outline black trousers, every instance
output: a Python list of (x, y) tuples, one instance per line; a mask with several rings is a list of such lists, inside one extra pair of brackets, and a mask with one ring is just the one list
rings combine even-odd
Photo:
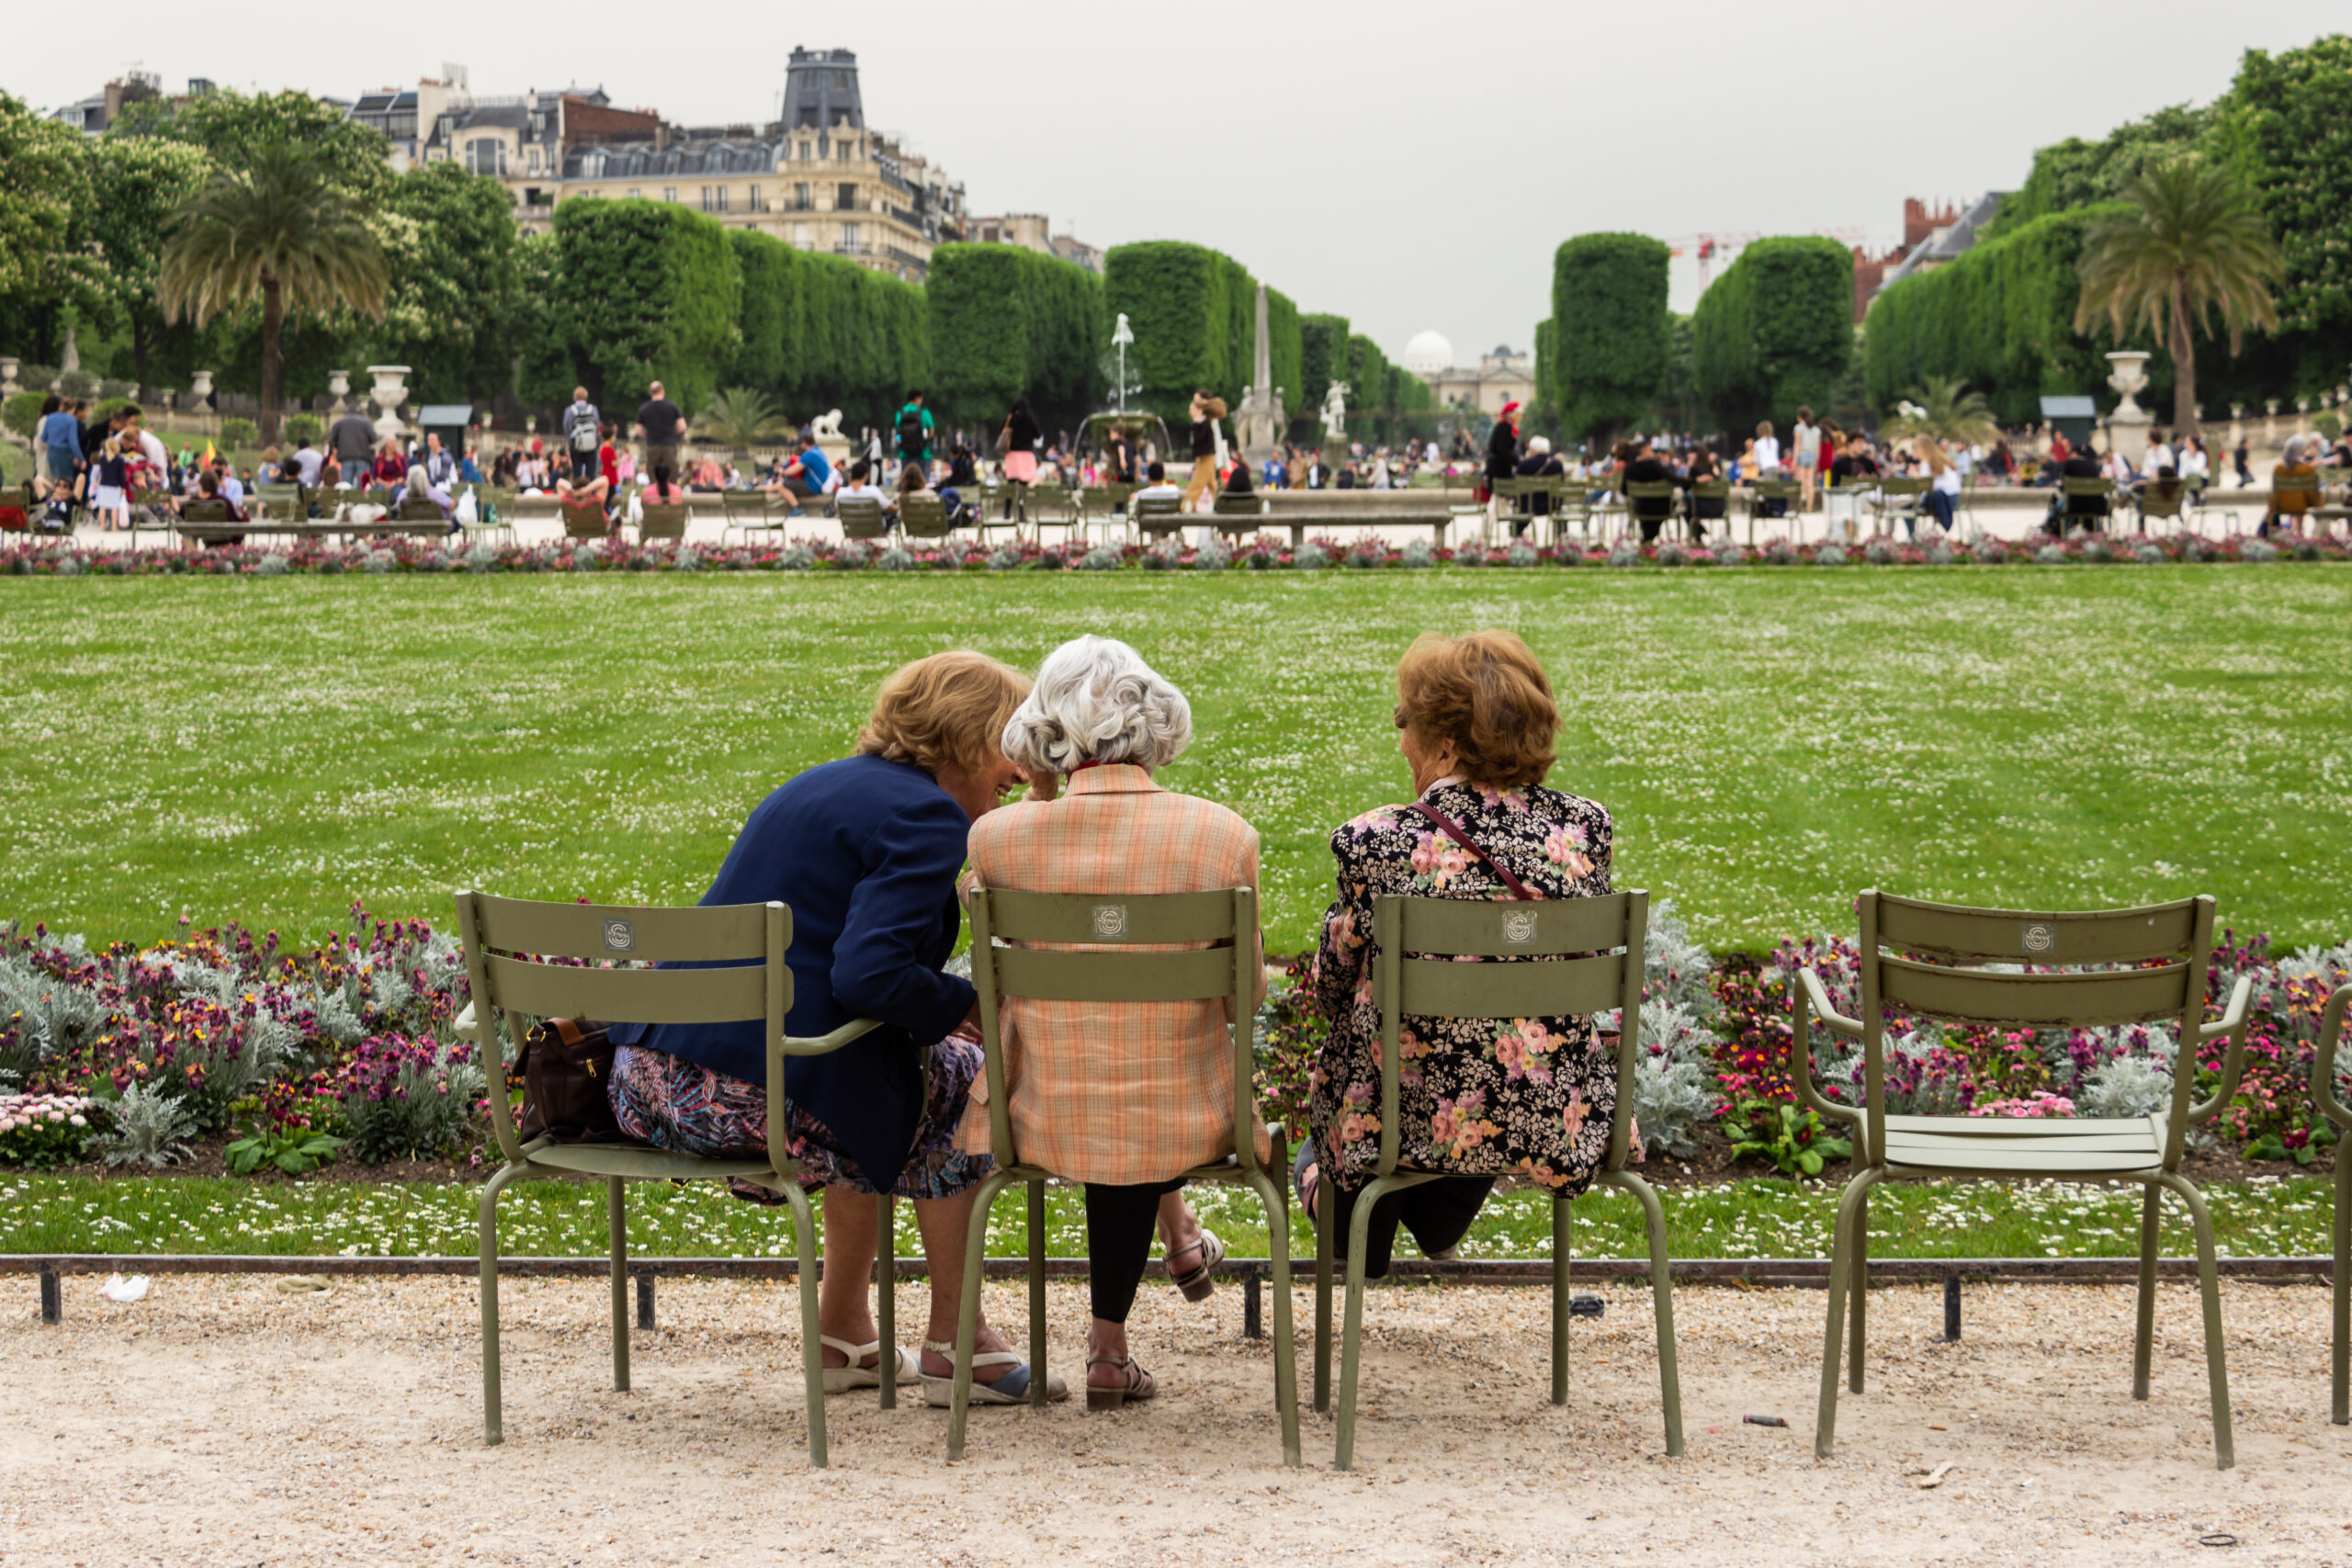
[[(1443, 1177), (1385, 1195), (1374, 1203), (1368, 1227), (1365, 1278), (1380, 1279), (1388, 1273), (1396, 1234), (1400, 1224), (1409, 1230), (1424, 1257), (1454, 1247), (1467, 1233), (1493, 1187), (1493, 1178)], [(1333, 1202), (1334, 1257), (1342, 1264), (1347, 1260), (1352, 1218), (1362, 1189), (1345, 1190), (1325, 1177), (1317, 1183), (1316, 1203)]]
[(1121, 1325), (1126, 1321), (1148, 1263), (1160, 1197), (1182, 1188), (1182, 1179), (1136, 1185), (1085, 1184), (1084, 1198), (1089, 1236), (1091, 1313), (1096, 1319)]

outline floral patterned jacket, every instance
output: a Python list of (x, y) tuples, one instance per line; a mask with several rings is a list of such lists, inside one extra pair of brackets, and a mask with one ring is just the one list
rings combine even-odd
[[(1458, 1174), (1523, 1178), (1570, 1196), (1583, 1191), (1606, 1157), (1615, 1099), (1614, 1063), (1603, 1055), (1589, 1016), (1499, 1020), (1407, 1017), (1401, 1022), (1398, 1167)], [(1381, 1100), (1378, 1017), (1370, 983), (1374, 898), (1383, 895), (1508, 899), (1514, 896), (1498, 875), (1408, 806), (1391, 806), (1359, 815), (1332, 834), (1339, 894), (1325, 917), (1312, 980), (1329, 1031), (1311, 1077), (1310, 1120), (1322, 1170), (1351, 1189), (1369, 1179), (1379, 1156)], [(1540, 786), (1510, 792), (1441, 780), (1421, 796), (1533, 893), (1545, 899), (1599, 896), (1611, 892), (1611, 826), (1606, 808), (1588, 800)]]

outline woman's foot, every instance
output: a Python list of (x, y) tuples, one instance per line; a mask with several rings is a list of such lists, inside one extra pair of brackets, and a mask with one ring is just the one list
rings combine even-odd
[(1117, 1357), (1090, 1357), (1087, 1371), (1087, 1398), (1089, 1412), (1115, 1411), (1126, 1404), (1150, 1400), (1156, 1393), (1156, 1381), (1129, 1356), (1123, 1354)]
[[(920, 1361), (922, 1374), (931, 1377), (950, 1377), (955, 1370), (952, 1353), (953, 1335), (935, 1339), (927, 1339)], [(992, 1326), (983, 1324), (978, 1331), (975, 1348), (976, 1357), (1008, 1350), (1007, 1343)], [(994, 1384), (1014, 1371), (1015, 1363), (982, 1363), (976, 1361), (973, 1376), (975, 1382)], [(949, 1348), (944, 1352), (932, 1348), (935, 1345), (946, 1345)]]

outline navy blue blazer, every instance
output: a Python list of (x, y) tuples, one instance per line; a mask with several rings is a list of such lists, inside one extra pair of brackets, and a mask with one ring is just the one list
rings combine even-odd
[[(786, 1091), (794, 1104), (823, 1122), (872, 1186), (890, 1190), (910, 1155), (924, 1106), (918, 1051), (942, 1040), (967, 1016), (977, 998), (972, 983), (940, 970), (952, 953), (961, 920), (954, 886), (966, 859), (970, 823), (962, 807), (926, 773), (913, 765), (863, 754), (809, 769), (778, 787), (754, 809), (701, 904), (707, 906), (783, 901), (791, 909), (793, 938), (786, 957), (795, 981), (787, 1033), (818, 1036), (858, 1017), (885, 1024), (828, 1056), (786, 1059)], [(767, 1081), (762, 1020), (710, 1024), (616, 1025), (610, 1035), (616, 1043), (662, 1050), (756, 1085)]]

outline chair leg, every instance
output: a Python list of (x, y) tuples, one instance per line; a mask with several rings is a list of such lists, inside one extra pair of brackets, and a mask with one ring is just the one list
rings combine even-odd
[(1572, 1256), (1572, 1213), (1569, 1202), (1555, 1198), (1553, 1213), (1553, 1269), (1551, 1314), (1551, 1403), (1556, 1406), (1566, 1405), (1567, 1396), (1570, 1308), (1570, 1278)]
[[(1267, 1213), (1274, 1321), (1272, 1329), (1275, 1389), (1285, 1465), (1296, 1469), (1302, 1462), (1297, 1399), (1295, 1339), (1293, 1331), (1289, 1249), (1290, 1230), (1287, 1197), (1273, 1179), (1262, 1168), (1251, 1172), (1251, 1183)], [(1277, 1168), (1282, 1168), (1280, 1141), (1276, 1145)]]
[(503, 1442), (503, 1412), (498, 1282), (498, 1241), (496, 1228), (496, 1201), (503, 1187), (528, 1168), (510, 1164), (496, 1173), (485, 1186), (481, 1202), (479, 1292), (482, 1333), (482, 1367), (486, 1446), (494, 1446)]
[(1370, 1223), (1377, 1201), (1389, 1193), (1436, 1179), (1429, 1176), (1389, 1176), (1372, 1180), (1358, 1197), (1351, 1218), (1343, 1327), (1340, 1348), (1340, 1398), (1335, 1468), (1345, 1472), (1352, 1467), (1361, 1334)]
[[(967, 1241), (964, 1279), (959, 1314), (947, 1448), (950, 1461), (962, 1459), (986, 1251), (988, 1218), (994, 1199), (1016, 1179), (1000, 1168), (984, 1179), (976, 1197)], [(1033, 1379), (1040, 1376), (1033, 1366)]]
[(879, 1388), (879, 1407), (885, 1410), (895, 1409), (897, 1403), (895, 1319), (895, 1290), (898, 1275), (895, 1247), (895, 1204), (893, 1196), (886, 1192), (877, 1198), (879, 1249), (876, 1307), (876, 1327), (882, 1349), (882, 1382)]
[(1865, 1387), (1864, 1359), (1868, 1254), (1868, 1200), (1866, 1192), (1856, 1208), (1849, 1302), (1849, 1324), (1848, 1359), (1849, 1388), (1851, 1393), (1861, 1393)]
[(1043, 1179), (1027, 1183), (1027, 1206), (1030, 1371), (1029, 1401), (1035, 1408), (1043, 1409), (1047, 1403), (1047, 1360), (1048, 1353), (1045, 1263), (1046, 1230), (1046, 1187)]
[(2333, 1422), (2338, 1426), (2352, 1424), (2352, 1140), (2338, 1139), (2333, 1235)]
[[(1330, 1202), (1319, 1201), (1314, 1221), (1317, 1243), (1313, 1407), (1320, 1414), (1330, 1410), (1333, 1271), (1334, 1248)], [(1318, 1185), (1317, 1199), (1327, 1197), (1328, 1189)]]
[(828, 1466), (827, 1429), (819, 1308), (819, 1265), (816, 1219), (802, 1183), (787, 1176), (780, 1187), (793, 1215), (797, 1256), (797, 1283), (801, 1318), (806, 1408), (808, 1412), (808, 1443), (811, 1468)]
[(1671, 1278), (1666, 1223), (1662, 1206), (1654, 1189), (1645, 1179), (1625, 1170), (1602, 1173), (1601, 1182), (1629, 1192), (1643, 1207), (1650, 1247), (1654, 1307), (1657, 1327), (1667, 1450), (1668, 1457), (1682, 1457), (1685, 1448), (1679, 1383), (1679, 1355), (1673, 1316)]
[(1845, 1326), (1847, 1292), (1852, 1267), (1849, 1249), (1864, 1242), (1857, 1234), (1858, 1212), (1879, 1175), (1875, 1170), (1866, 1169), (1850, 1180), (1840, 1198), (1836, 1222), (1829, 1279), (1826, 1323), (1815, 1446), (1816, 1458), (1827, 1460), (1834, 1450), (1842, 1331)]
[(2222, 1321), (2215, 1246), (2209, 1210), (2195, 1186), (2177, 1174), (2166, 1174), (2162, 1183), (2179, 1196), (2189, 1210), (2195, 1230), (2217, 1469), (2227, 1470), (2234, 1467), (2233, 1433), (2227, 1382), (2224, 1332)]
[(2161, 1196), (2160, 1189), (2152, 1182), (2144, 1190), (2142, 1226), (2134, 1349), (2133, 1399), (2145, 1402), (2150, 1396), (2152, 1346)]
[(610, 1238), (610, 1272), (614, 1387), (617, 1393), (630, 1390), (628, 1310), (628, 1284), (625, 1182), (620, 1177), (608, 1178), (608, 1202)]

